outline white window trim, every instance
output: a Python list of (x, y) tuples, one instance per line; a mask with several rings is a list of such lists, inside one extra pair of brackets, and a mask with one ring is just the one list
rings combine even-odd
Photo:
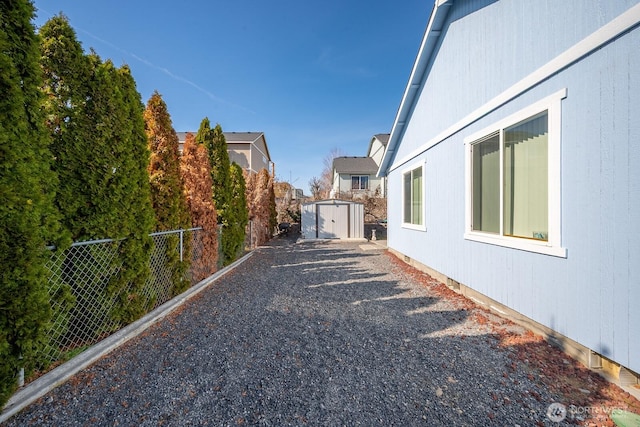
[[(402, 202), (401, 206), (402, 212), (401, 219), (402, 217), (402, 228), (404, 228), (421, 231), (426, 231), (426, 189), (425, 184), (426, 166), (425, 168), (426, 163), (423, 159), (423, 161), (417, 162), (405, 168), (401, 171), (402, 189)], [(409, 223), (404, 222), (404, 209), (405, 203), (404, 180), (405, 173), (409, 173), (418, 168), (422, 168), (422, 181), (421, 185), (422, 189), (422, 218), (423, 220), (421, 225)]]
[(351, 177), (351, 187), (353, 187), (353, 178), (356, 177), (359, 179), (359, 186), (361, 186), (362, 182), (362, 178), (365, 177), (367, 178), (367, 188), (361, 188), (355, 189), (351, 188), (351, 191), (361, 191), (359, 192), (365, 191), (369, 191), (370, 184), (371, 178), (370, 180), (370, 175), (362, 174), (352, 174)]
[[(562, 247), (561, 236), (561, 102), (567, 95), (567, 89), (565, 88), (511, 115), (484, 129), (464, 138), (465, 150), (465, 228), (464, 239), (511, 248), (532, 252), (566, 258), (567, 250)], [(471, 170), (472, 165), (471, 152), (472, 143), (494, 132), (499, 131), (546, 110), (548, 111), (548, 178), (549, 186), (548, 195), (549, 219), (548, 241), (540, 241), (487, 233), (472, 230), (472, 203)]]

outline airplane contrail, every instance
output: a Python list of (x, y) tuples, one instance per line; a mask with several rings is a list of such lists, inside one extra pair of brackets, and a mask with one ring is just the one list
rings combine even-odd
[[(103, 44), (108, 46), (138, 61), (147, 66), (163, 73), (175, 80), (182, 83), (187, 84), (208, 97), (212, 100), (221, 103), (255, 114), (255, 112), (247, 108), (240, 105), (234, 104), (219, 97), (192, 81), (184, 77), (175, 74), (168, 69), (157, 65), (150, 61), (124, 49), (82, 28), (74, 27), (76, 31), (80, 32)], [(44, 9), (40, 8), (37, 10), (41, 11), (53, 17), (53, 14)]]

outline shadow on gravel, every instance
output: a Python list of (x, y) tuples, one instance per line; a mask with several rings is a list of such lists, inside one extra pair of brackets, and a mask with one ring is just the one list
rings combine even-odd
[(490, 327), (470, 320), (470, 311), (448, 301), (396, 267), (383, 251), (363, 251), (358, 244), (295, 243), (295, 236), (281, 236), (255, 251), (253, 256), (185, 305), (183, 309), (154, 326), (9, 421), (8, 425), (215, 425), (259, 425), (290, 426), (361, 425), (372, 426), (407, 425), (454, 426), (501, 425), (545, 425), (544, 413), (550, 397), (520, 369), (512, 369), (511, 350), (502, 348)]

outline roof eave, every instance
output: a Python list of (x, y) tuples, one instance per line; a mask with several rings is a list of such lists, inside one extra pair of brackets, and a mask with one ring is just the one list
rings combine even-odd
[(417, 56), (400, 104), (396, 115), (387, 146), (377, 173), (379, 177), (386, 176), (398, 145), (400, 138), (404, 132), (406, 123), (410, 115), (417, 98), (420, 89), (426, 77), (426, 71), (434, 53), (440, 37), (442, 28), (451, 5), (453, 4), (454, 0), (438, 0), (435, 3)]
[(266, 152), (267, 161), (272, 162), (268, 146), (264, 132), (222, 132), (229, 135), (241, 133), (253, 136), (256, 136), (252, 140), (240, 141), (227, 141), (227, 144), (252, 144), (256, 145), (257, 141), (262, 138), (264, 140), (264, 144)]

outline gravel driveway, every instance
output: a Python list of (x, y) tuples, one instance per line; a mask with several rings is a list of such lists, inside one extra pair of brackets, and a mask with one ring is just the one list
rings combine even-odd
[(373, 244), (310, 242), (299, 244), (289, 238), (281, 238), (255, 251), (253, 256), (174, 313), (50, 393), (7, 422), (11, 426), (36, 425), (64, 426), (71, 425), (125, 426), (242, 425), (402, 426), (555, 425), (546, 416), (547, 408), (555, 399), (523, 369), (514, 369), (509, 347), (501, 347), (488, 325), (473, 320), (468, 311), (415, 280), (395, 264), (386, 252)]

